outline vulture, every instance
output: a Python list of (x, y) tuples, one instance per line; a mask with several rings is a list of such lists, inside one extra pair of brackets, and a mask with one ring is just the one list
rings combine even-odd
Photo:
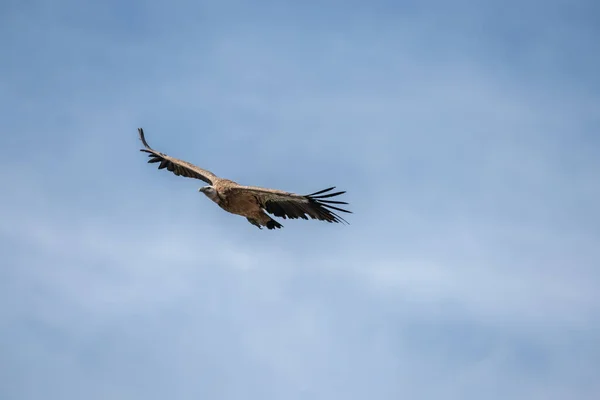
[(306, 220), (310, 218), (331, 223), (348, 223), (334, 211), (348, 213), (352, 212), (338, 207), (349, 203), (330, 199), (346, 192), (344, 191), (332, 192), (336, 187), (324, 189), (308, 195), (301, 195), (280, 190), (253, 186), (243, 186), (231, 180), (218, 177), (214, 173), (196, 166), (186, 161), (174, 158), (153, 149), (148, 145), (142, 128), (138, 128), (139, 136), (144, 148), (139, 150), (148, 154), (149, 158), (148, 163), (160, 163), (157, 169), (166, 169), (178, 176), (200, 179), (209, 185), (198, 188), (198, 190), (227, 212), (245, 217), (253, 225), (261, 229), (266, 226), (269, 230), (282, 228), (283, 226), (267, 214), (271, 214), (277, 217), (295, 219), (301, 218)]

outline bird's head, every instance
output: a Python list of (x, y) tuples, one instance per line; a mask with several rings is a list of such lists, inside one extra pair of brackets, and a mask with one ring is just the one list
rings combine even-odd
[(198, 189), (199, 191), (200, 192), (204, 194), (212, 200), (215, 201), (219, 198), (218, 197), (216, 190), (211, 186), (203, 186)]

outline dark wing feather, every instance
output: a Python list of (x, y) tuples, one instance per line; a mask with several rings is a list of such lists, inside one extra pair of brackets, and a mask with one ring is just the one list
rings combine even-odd
[(138, 128), (140, 138), (145, 148), (139, 150), (143, 152), (149, 153), (149, 158), (148, 163), (154, 163), (161, 162), (157, 169), (162, 169), (166, 168), (169, 171), (173, 172), (175, 175), (199, 179), (207, 183), (212, 185), (215, 181), (219, 179), (216, 175), (209, 171), (200, 168), (188, 162), (171, 157), (152, 149), (148, 144), (145, 139), (144, 133), (142, 128)]
[(333, 204), (349, 204), (345, 202), (332, 200), (322, 200), (324, 199), (340, 195), (345, 191), (323, 194), (334, 189), (333, 187), (319, 191), (309, 195), (300, 195), (275, 189), (271, 189), (249, 186), (238, 186), (229, 190), (235, 191), (243, 191), (247, 193), (252, 193), (258, 201), (261, 207), (269, 213), (278, 217), (294, 219), (301, 218), (306, 220), (310, 218), (330, 222), (334, 222), (338, 223), (342, 222), (347, 223), (344, 219), (332, 210), (349, 213), (352, 212), (332, 205)]

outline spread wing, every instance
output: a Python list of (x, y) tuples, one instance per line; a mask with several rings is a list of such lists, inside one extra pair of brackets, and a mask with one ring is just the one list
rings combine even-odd
[(307, 195), (300, 195), (275, 189), (271, 189), (249, 186), (237, 186), (228, 190), (235, 191), (242, 191), (247, 194), (250, 193), (255, 196), (261, 206), (269, 213), (278, 217), (294, 219), (301, 218), (306, 220), (309, 218), (330, 222), (341, 222), (348, 223), (344, 219), (332, 210), (350, 213), (352, 212), (338, 207), (331, 204), (341, 205), (349, 203), (332, 200), (323, 200), (346, 193), (344, 191), (328, 193), (336, 187), (329, 188)]
[(173, 172), (175, 175), (199, 179), (207, 183), (212, 185), (214, 181), (219, 179), (216, 175), (209, 171), (200, 168), (188, 162), (171, 157), (152, 149), (148, 144), (145, 139), (144, 133), (142, 128), (138, 128), (140, 138), (145, 148), (139, 151), (149, 153), (150, 160), (147, 163), (153, 163), (160, 162), (158, 169), (168, 168), (166, 170)]

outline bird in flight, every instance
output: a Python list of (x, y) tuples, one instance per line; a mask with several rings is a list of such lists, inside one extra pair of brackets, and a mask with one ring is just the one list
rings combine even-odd
[(139, 150), (150, 154), (148, 163), (155, 163), (160, 162), (158, 169), (166, 169), (178, 176), (199, 179), (209, 184), (200, 188), (198, 190), (227, 212), (245, 217), (251, 224), (256, 226), (261, 230), (264, 225), (269, 229), (282, 228), (283, 226), (266, 213), (279, 217), (294, 219), (301, 218), (306, 220), (310, 218), (333, 223), (347, 222), (332, 210), (348, 213), (352, 212), (333, 205), (343, 205), (349, 203), (329, 199), (342, 194), (346, 191), (330, 193), (336, 187), (332, 187), (307, 195), (300, 195), (280, 190), (251, 186), (244, 186), (230, 180), (219, 177), (209, 171), (198, 167), (188, 162), (174, 158), (153, 149), (148, 145), (142, 128), (138, 128), (139, 136), (145, 148)]

